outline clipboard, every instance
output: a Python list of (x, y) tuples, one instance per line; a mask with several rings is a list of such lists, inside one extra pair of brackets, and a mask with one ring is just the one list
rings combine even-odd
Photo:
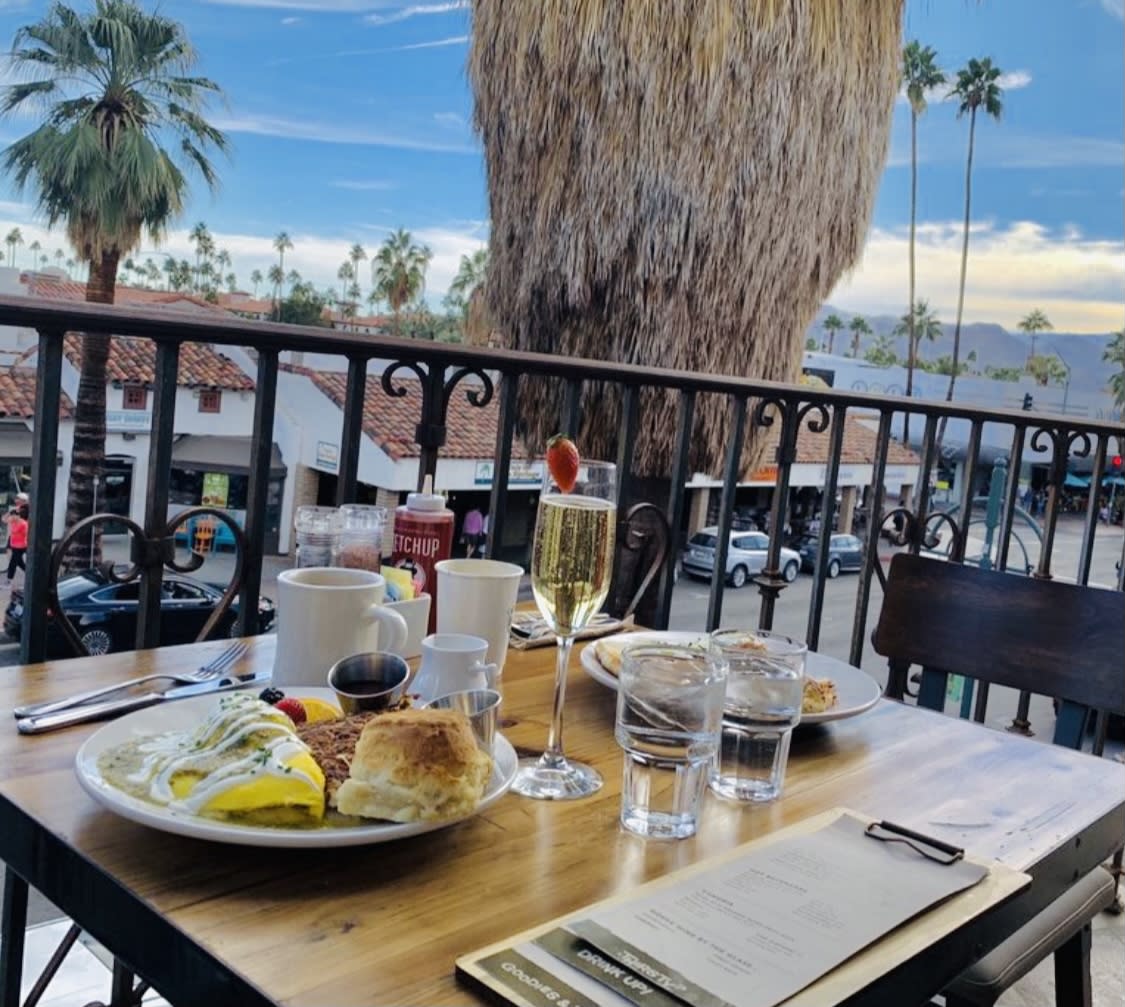
[[(642, 885), (625, 894), (607, 899), (458, 958), (455, 971), (459, 981), (493, 1002), (523, 1007), (594, 1007), (627, 1003), (601, 975), (596, 984), (608, 993), (602, 996), (589, 996), (590, 982), (577, 982), (572, 967), (562, 961), (554, 962), (536, 950), (563, 939), (558, 935), (568, 927), (576, 927), (597, 911), (620, 906), (743, 858), (754, 851), (832, 826), (842, 818), (851, 819), (862, 833), (888, 842), (888, 849), (911, 850), (927, 859), (977, 865), (985, 870), (982, 880), (898, 925), (782, 1002), (787, 1007), (829, 1007), (859, 992), (880, 977), (984, 913), (1004, 903), (1030, 885), (1030, 877), (998, 863), (981, 860), (937, 839), (839, 807)], [(681, 1007), (689, 1001), (663, 994), (643, 998), (654, 1007)], [(586, 960), (606, 972), (613, 971), (587, 953)]]

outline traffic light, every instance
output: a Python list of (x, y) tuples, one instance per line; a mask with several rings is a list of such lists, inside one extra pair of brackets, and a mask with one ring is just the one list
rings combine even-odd
[(1032, 409), (1033, 401), (1032, 395), (1029, 393), (1024, 393), (1022, 408), (1025, 411), (1029, 411)]
[(1114, 455), (1111, 461), (1111, 466), (1116, 470), (1120, 470), (1122, 466), (1122, 455)]

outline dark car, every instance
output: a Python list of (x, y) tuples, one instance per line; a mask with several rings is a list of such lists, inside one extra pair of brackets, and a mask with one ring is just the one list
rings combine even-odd
[[(113, 583), (98, 571), (90, 570), (60, 580), (58, 587), (59, 601), (91, 655), (134, 649), (136, 636), (140, 582)], [(160, 630), (160, 645), (172, 645), (194, 641), (221, 600), (225, 588), (167, 572), (163, 576)], [(20, 639), (24, 600), (22, 590), (13, 589), (4, 617), (4, 631), (9, 637)], [(71, 656), (71, 651), (53, 617), (48, 622), (48, 654)], [(269, 598), (261, 597), (257, 633), (267, 632), (275, 620), (275, 606)], [(234, 634), (238, 611), (237, 598), (212, 635), (227, 636)]]
[[(854, 535), (838, 533), (830, 535), (828, 561), (826, 570), (828, 578), (834, 578), (844, 571), (857, 571), (861, 569), (864, 561), (864, 543)], [(811, 572), (815, 569), (818, 553), (818, 536), (805, 535), (796, 546), (801, 558), (802, 570)]]

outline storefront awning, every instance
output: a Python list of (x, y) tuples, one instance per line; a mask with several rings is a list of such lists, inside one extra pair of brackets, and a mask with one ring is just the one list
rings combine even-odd
[[(249, 471), (251, 438), (210, 435), (187, 435), (176, 441), (172, 449), (172, 466), (182, 470), (246, 475)], [(286, 470), (278, 445), (274, 443), (271, 450), (270, 471), (271, 477), (285, 476)]]

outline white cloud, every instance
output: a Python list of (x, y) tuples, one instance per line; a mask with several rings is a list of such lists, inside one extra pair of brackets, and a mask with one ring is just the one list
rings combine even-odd
[(1122, 141), (1090, 137), (1059, 135), (1032, 135), (1011, 133), (999, 130), (983, 138), (983, 150), (987, 155), (989, 163), (1005, 167), (1038, 168), (1066, 167), (1074, 165), (1104, 166), (1120, 168), (1125, 167), (1125, 145)]
[(468, 0), (453, 0), (453, 2), (408, 6), (388, 14), (373, 14), (366, 16), (364, 20), (374, 26), (385, 25), (405, 20), (415, 16), (440, 14), (468, 8)]
[(468, 42), (468, 35), (461, 35), (436, 40), (402, 45), (387, 48), (381, 51), (389, 52), (413, 50), (464, 44)]
[(1016, 90), (1025, 88), (1031, 84), (1032, 80), (1032, 76), (1030, 72), (1025, 70), (1019, 70), (1011, 72), (1002, 73), (997, 80), (997, 84), (1006, 91)]
[(342, 179), (333, 181), (329, 184), (335, 188), (353, 191), (387, 191), (396, 188), (397, 184), (391, 180), (373, 179), (360, 179), (356, 180)]
[(291, 26), (302, 22), (303, 18), (292, 16), (283, 17), (280, 22), (283, 26)]
[(289, 139), (366, 146), (376, 146), (441, 153), (474, 154), (478, 152), (476, 147), (468, 143), (458, 143), (421, 136), (410, 136), (365, 129), (359, 126), (292, 119), (276, 116), (250, 114), (216, 118), (213, 122), (219, 128), (228, 132), (280, 137)]
[(1102, 7), (1110, 14), (1120, 19), (1125, 20), (1125, 0), (1101, 0)]
[[(1037, 223), (1023, 220), (999, 229), (987, 221), (977, 221), (971, 229), (965, 301), (965, 319), (973, 321), (990, 321), (1010, 326), (1034, 304), (1046, 311), (1060, 331), (1106, 332), (1120, 328), (1125, 314), (1121, 299), (1125, 283), (1125, 258), (1122, 241), (1087, 238), (1074, 226), (1055, 233)], [(839, 283), (828, 299), (835, 307), (872, 314), (900, 314), (907, 297), (907, 229), (874, 229), (870, 233), (860, 265)], [(919, 225), (917, 240), (917, 296), (928, 299), (944, 320), (951, 321), (955, 313), (960, 263), (961, 223), (932, 221)]]
[(451, 112), (442, 112), (440, 113), (435, 113), (433, 117), (436, 122), (444, 126), (451, 127), (462, 127), (466, 125), (465, 120), (461, 115)]

